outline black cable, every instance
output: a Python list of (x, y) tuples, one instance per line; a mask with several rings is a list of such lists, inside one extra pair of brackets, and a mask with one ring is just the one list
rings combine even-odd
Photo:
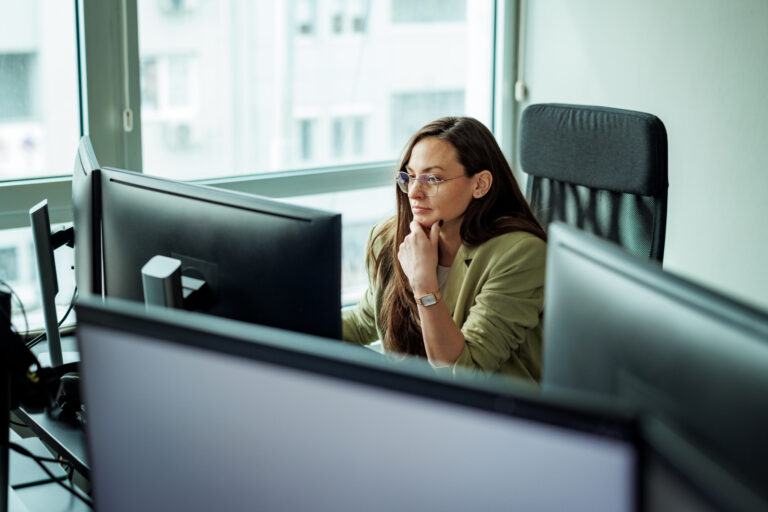
[(71, 465), (68, 462), (44, 457), (37, 456), (21, 445), (11, 441), (8, 446), (15, 451), (34, 460), (51, 479), (78, 498), (91, 508), (93, 508), (93, 504), (91, 499), (81, 494), (74, 486), (74, 484), (70, 487), (56, 477), (43, 463), (44, 462), (65, 463), (63, 464)]
[[(58, 322), (58, 327), (61, 328), (61, 327), (73, 308), (78, 294), (77, 286), (75, 286), (72, 297), (69, 304), (68, 308), (62, 317)], [(33, 339), (26, 342), (27, 347), (31, 348), (46, 339), (46, 331), (37, 336)]]
[[(56, 459), (51, 457), (47, 457), (34, 454), (25, 447), (17, 443), (12, 442), (19, 450), (14, 449), (16, 451), (24, 456), (28, 457), (33, 458), (41, 462), (57, 463), (66, 466), (64, 469), (66, 471), (73, 465), (72, 463), (63, 459)], [(27, 450), (23, 454), (20, 450)]]
[[(29, 332), (29, 326), (26, 312), (23, 304), (20, 298), (13, 288), (4, 280), (0, 278), (0, 285), (5, 286), (11, 294), (15, 298), (18, 305), (22, 312), (25, 324), (25, 333), (24, 337), (25, 339)], [(11, 311), (8, 311), (8, 321), (11, 326), (12, 330), (18, 334), (18, 332), (13, 325)]]

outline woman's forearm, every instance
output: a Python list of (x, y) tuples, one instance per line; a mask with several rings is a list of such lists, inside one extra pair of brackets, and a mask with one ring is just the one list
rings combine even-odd
[(417, 305), (419, 313), (426, 352), (429, 359), (433, 364), (453, 364), (460, 357), (465, 345), (465, 339), (462, 332), (455, 323), (444, 301), (440, 300), (435, 304), (428, 306)]

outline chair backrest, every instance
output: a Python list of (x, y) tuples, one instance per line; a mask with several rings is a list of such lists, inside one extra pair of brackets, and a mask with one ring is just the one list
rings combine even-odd
[(520, 133), (520, 160), (523, 171), (528, 174), (527, 200), (544, 226), (557, 219), (617, 243), (632, 253), (659, 261), (663, 260), (666, 220), (668, 180), (667, 165), (667, 137), (664, 123), (652, 114), (604, 107), (560, 104), (535, 104), (527, 107), (522, 114)]

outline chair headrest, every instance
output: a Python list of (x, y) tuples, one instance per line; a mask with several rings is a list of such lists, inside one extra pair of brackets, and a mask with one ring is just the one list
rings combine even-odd
[(532, 104), (523, 111), (520, 132), (520, 157), (522, 168), (527, 174), (595, 188), (647, 196), (660, 196), (668, 186), (667, 173), (667, 135), (663, 122), (657, 117), (647, 113), (604, 107), (561, 104)]

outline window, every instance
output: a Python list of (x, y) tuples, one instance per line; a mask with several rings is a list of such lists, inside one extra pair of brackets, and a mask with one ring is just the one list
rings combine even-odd
[[(30, 328), (42, 328), (44, 322), (43, 318), (39, 285), (37, 276), (36, 259), (31, 230), (27, 227), (15, 229), (0, 230), (0, 279), (7, 282), (18, 296), (24, 308), (23, 314), (14, 302), (14, 316), (13, 321), (16, 328), (22, 331), (27, 328), (25, 320)], [(74, 259), (74, 250), (65, 246), (55, 250), (55, 259), (59, 290), (55, 300), (58, 317), (61, 318), (69, 305), (74, 291), (74, 274), (72, 270)], [(54, 225), (54, 230), (64, 226)], [(73, 316), (67, 318), (70, 324)]]
[(331, 29), (333, 33), (338, 34), (342, 33), (344, 30), (345, 8), (345, 4), (344, 0), (334, 0), (332, 3), (333, 5), (331, 13)]
[[(489, 125), (491, 120), (493, 0), (475, 0), (471, 21), (467, 22), (467, 2), (393, 2), (389, 8), (364, 0), (288, 0), (281, 2), (241, 2), (233, 0), (196, 3), (196, 8), (182, 16), (166, 16), (155, 0), (139, 0), (139, 49), (142, 77), (142, 144), (144, 169), (152, 173), (174, 178), (215, 178), (395, 159), (417, 125), (446, 114), (472, 115)], [(452, 23), (431, 23), (427, 29), (412, 30), (402, 20), (448, 21)], [(416, 109), (407, 113), (405, 103)]]
[(300, 153), (302, 161), (311, 161), (314, 157), (315, 152), (314, 149), (314, 141), (315, 121), (311, 119), (303, 119), (299, 121), (299, 127)]
[[(130, 1), (125, 18), (120, 0), (102, 2), (15, 2), (3, 2), (0, 11), (3, 27), (0, 38), (0, 180), (70, 174), (77, 140), (82, 131), (107, 135), (116, 147), (96, 147), (98, 157), (112, 165), (140, 170), (142, 161), (145, 172), (177, 179), (212, 178), (230, 188), (261, 193), (265, 184), (275, 198), (298, 193), (320, 208), (343, 211), (345, 270), (354, 273), (363, 260), (364, 242), (371, 224), (391, 214), (395, 206), (389, 168), (414, 130), (424, 122), (448, 113), (474, 116), (490, 126), (493, 65), (494, 0), (473, 0), (471, 12), (466, 2), (373, 2), (369, 0), (296, 0), (245, 2), (234, 0), (136, 0), (138, 20), (133, 20)], [(3, 227), (26, 226), (24, 211), (44, 197), (58, 204), (51, 210), (57, 221), (68, 218), (66, 180), (48, 180), (26, 196), (15, 194), (17, 184), (0, 187), (0, 219)], [(13, 273), (33, 301), (35, 272), (25, 228), (4, 232), (1, 246), (2, 272)], [(90, 70), (111, 70), (102, 83), (96, 73), (86, 73), (90, 82), (84, 98), (92, 108), (81, 111), (79, 102), (77, 44), (79, 36)], [(113, 26), (115, 18), (128, 20), (128, 55), (138, 49), (138, 70), (130, 59), (126, 71), (131, 78), (139, 73), (140, 87), (135, 89), (122, 77), (122, 31)], [(127, 133), (106, 112), (121, 112), (127, 95), (134, 110), (141, 108), (140, 124)], [(77, 19), (112, 27), (96, 41), (87, 33), (75, 33), (75, 4), (89, 15)], [(365, 208), (349, 208), (342, 203), (352, 197), (362, 197)], [(271, 173), (260, 181), (238, 176)], [(71, 270), (63, 267), (61, 275), (71, 277)], [(81, 117), (91, 125), (80, 127)], [(345, 276), (345, 286), (355, 280)]]
[(8, 282), (13, 281), (17, 281), (19, 278), (19, 270), (18, 251), (17, 247), (0, 247), (0, 280)]
[(74, 7), (73, 2), (49, 2), (43, 7), (36, 2), (1, 2), (0, 7), (2, 26), (0, 33), (0, 181), (71, 173), (71, 165), (80, 132)]
[[(279, 2), (243, 2), (232, 0), (196, 3), (196, 8), (182, 16), (167, 16), (154, 0), (138, 0), (142, 106), (142, 146), (144, 171), (175, 179), (210, 178), (224, 180), (235, 176), (269, 173), (272, 181), (282, 172), (342, 166), (377, 167), (369, 182), (363, 173), (353, 180), (361, 189), (348, 191), (349, 180), (338, 180), (339, 191), (295, 197), (295, 201), (311, 201), (311, 206), (343, 212), (344, 292), (347, 298), (364, 284), (364, 244), (372, 224), (394, 213), (394, 185), (378, 188), (390, 167), (379, 163), (396, 160), (409, 137), (425, 123), (444, 115), (471, 115), (490, 126), (492, 105), (494, 1), (473, 0), (471, 18), (466, 1), (376, 3), (369, 0), (287, 0)], [(262, 192), (265, 188), (255, 185), (250, 189), (238, 179), (238, 189)]]
[(366, 135), (365, 128), (365, 118), (360, 116), (335, 117), (331, 120), (332, 142), (331, 146), (333, 158), (337, 160), (352, 160), (362, 157), (365, 152), (365, 139)]
[(32, 102), (31, 104), (33, 82), (32, 77), (35, 69), (34, 54), (28, 53), (15, 54), (11, 53), (0, 54), (0, 119), (5, 120), (17, 118), (25, 119), (32, 116)]
[(365, 266), (365, 251), (366, 243), (372, 227), (377, 223), (393, 215), (395, 210), (395, 185), (326, 194), (308, 195), (284, 199), (293, 204), (341, 212), (342, 216), (342, 305), (355, 304), (367, 287), (367, 272)]
[(316, 0), (297, 0), (296, 8), (295, 12), (296, 28), (297, 33), (301, 35), (311, 35), (315, 33), (316, 13)]
[(446, 22), (463, 22), (466, 18), (466, 0), (392, 0), (392, 20), (396, 23), (423, 23)]
[(365, 33), (367, 26), (367, 22), (369, 7), (369, 0), (350, 0), (351, 4), (350, 10), (351, 30), (356, 33)]
[[(32, 328), (41, 328), (42, 322), (37, 272), (27, 210), (46, 197), (52, 197), (60, 204), (68, 201), (68, 195), (61, 192), (60, 180), (35, 181), (30, 178), (71, 175), (77, 142), (81, 133), (76, 42), (75, 2), (6, 2), (0, 2), (0, 122), (0, 218), (4, 229), (0, 229), (0, 277), (10, 285), (20, 298), (26, 314), (26, 324)], [(57, 300), (69, 302), (73, 288), (73, 280), (71, 249), (56, 251), (60, 290)], [(14, 326), (21, 331), (26, 330), (25, 317), (14, 304)], [(53, 206), (52, 213), (61, 216), (62, 208)]]
[(465, 92), (461, 89), (451, 91), (425, 91), (401, 93), (393, 93), (391, 100), (391, 125), (392, 139), (405, 141), (422, 126), (428, 122), (437, 118), (449, 115), (460, 115), (464, 112)]

